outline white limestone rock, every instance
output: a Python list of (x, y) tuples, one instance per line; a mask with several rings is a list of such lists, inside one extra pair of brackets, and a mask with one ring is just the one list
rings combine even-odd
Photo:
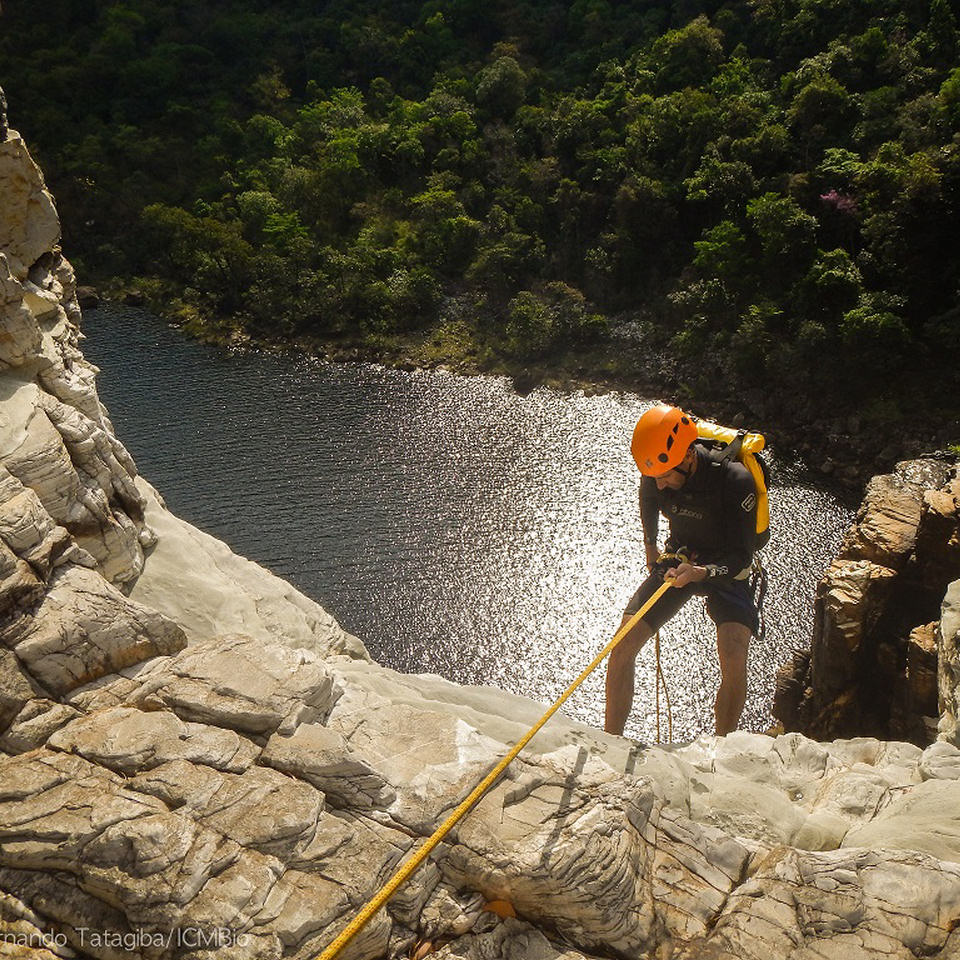
[(132, 602), (93, 571), (70, 565), (55, 570), (45, 594), (37, 606), (0, 631), (0, 641), (12, 648), (27, 671), (45, 690), (55, 695), (62, 695), (93, 680), (153, 656), (175, 652), (185, 645), (185, 638), (177, 626), (154, 611)]
[(36, 576), (45, 582), (54, 567), (70, 562), (92, 567), (96, 565), (95, 560), (77, 545), (66, 528), (56, 523), (46, 510), (35, 491), (25, 486), (4, 467), (0, 464), (0, 539), (12, 553), (29, 565)]
[(270, 738), (261, 757), (262, 762), (279, 770), (307, 781), (322, 791), (333, 805), (359, 812), (384, 811), (396, 801), (397, 795), (384, 775), (362, 756), (352, 749), (340, 734), (320, 724), (304, 723), (288, 734), (276, 734)]
[(205, 826), (233, 840), (245, 848), (280, 857), (285, 860), (301, 855), (313, 841), (325, 806), (323, 794), (306, 783), (261, 766), (249, 766), (240, 774), (220, 771), (211, 766), (179, 757), (145, 771), (127, 781), (127, 788), (155, 797)]
[(960, 748), (948, 742), (938, 740), (925, 749), (918, 766), (919, 772), (922, 779), (939, 779), (956, 780), (960, 779)]
[(38, 687), (29, 675), (22, 668), (15, 655), (8, 650), (0, 648), (0, 731), (5, 730), (13, 720), (39, 692)]
[(945, 943), (960, 908), (960, 867), (919, 855), (856, 850), (816, 854), (781, 848), (772, 852), (731, 896), (709, 936), (686, 943), (674, 956), (692, 960), (703, 956), (760, 960), (771, 958), (903, 958), (935, 955)]
[[(342, 737), (349, 748), (345, 758), (362, 764), (370, 786), (372, 803), (385, 796), (395, 797), (387, 810), (392, 821), (417, 832), (427, 831), (454, 799), (459, 800), (480, 780), (503, 749), (500, 743), (481, 734), (450, 711), (431, 703), (397, 701), (369, 688), (347, 684), (335, 673), (344, 693), (331, 713), (328, 723), (329, 730)], [(382, 778), (382, 786), (375, 787), (375, 781)]]
[(50, 747), (69, 753), (74, 753), (114, 771), (129, 776), (175, 760), (183, 760), (231, 773), (241, 773), (249, 769), (261, 752), (257, 746), (236, 732), (203, 724), (184, 722), (168, 711), (144, 711), (131, 707), (120, 706), (81, 717), (56, 732), (48, 741)]
[[(544, 743), (524, 754), (352, 947), (350, 956), (371, 960), (427, 937), (455, 938), (444, 948), (449, 956), (479, 956), (494, 948), (516, 956), (636, 955), (670, 949), (673, 956), (792, 956), (804, 943), (818, 955), (839, 955), (853, 943), (864, 957), (898, 956), (918, 945), (931, 952), (947, 941), (960, 868), (915, 851), (935, 827), (941, 856), (955, 840), (938, 809), (956, 807), (955, 749), (943, 743), (927, 750), (869, 740), (817, 745), (796, 734), (775, 738), (744, 734), (669, 749), (647, 748), (637, 757), (629, 744), (557, 718)], [(152, 661), (74, 692), (71, 709), (93, 711), (70, 720), (49, 736), (46, 748), (0, 762), (0, 783), (18, 784), (12, 793), (0, 787), (0, 867), (33, 870), (47, 892), (65, 871), (81, 879), (89, 900), (76, 908), (92, 917), (106, 904), (129, 924), (223, 922), (249, 936), (241, 956), (314, 956), (388, 877), (417, 835), (426, 835), (472, 784), (444, 773), (458, 750), (476, 780), (473, 746), (490, 762), (507, 747), (469, 724), (514, 704), (431, 678), (399, 678), (389, 698), (391, 671), (357, 661), (334, 660), (326, 667), (307, 654), (231, 637), (219, 652), (213, 642)], [(803, 823), (793, 839), (833, 816), (843, 849), (805, 852), (785, 845), (778, 813), (786, 804)], [(197, 864), (189, 890), (156, 907), (141, 871), (121, 849), (156, 863), (153, 890), (166, 890), (174, 853)], [(522, 919), (502, 924), (476, 913), (479, 900), (508, 899)], [(888, 899), (912, 884), (923, 891), (924, 908), (900, 918)], [(68, 815), (76, 838), (64, 854), (43, 838), (61, 831)], [(95, 785), (112, 826), (82, 814)], [(669, 802), (643, 772), (670, 769)], [(397, 792), (396, 800), (356, 788), (363, 778)], [(40, 797), (40, 819), (22, 820), (30, 796)], [(895, 839), (911, 851), (875, 853)], [(607, 761), (633, 765), (641, 777), (626, 775)], [(762, 806), (749, 816), (740, 789)], [(16, 822), (19, 833), (4, 838), (1, 825)], [(102, 871), (109, 860), (120, 873), (107, 881)], [(266, 710), (249, 712), (254, 690)], [(238, 669), (260, 657), (264, 670)], [(82, 842), (85, 857), (65, 867)], [(518, 722), (502, 717), (502, 730)]]
[(56, 247), (60, 237), (60, 224), (52, 196), (46, 189), (42, 174), (31, 158), (20, 135), (11, 130), (5, 140), (0, 143), (0, 194), (4, 199), (3, 215), (0, 219), (0, 249), (7, 258), (13, 276), (21, 281), (26, 279), (29, 269), (42, 255)]
[(14, 275), (11, 259), (0, 244), (0, 315), (4, 319), (0, 326), (0, 367), (16, 368), (24, 365), (41, 354), (42, 347), (42, 336), (36, 320), (25, 301), (23, 287)]
[(478, 893), (459, 895), (443, 884), (438, 884), (420, 909), (418, 923), (422, 937), (433, 940), (444, 938), (460, 937), (474, 930), (481, 919), (493, 920), (490, 915), (484, 916), (485, 899)]
[(10, 550), (4, 542), (0, 541), (0, 613), (7, 615), (20, 608), (29, 608), (41, 598), (44, 592), (44, 585), (27, 563)]
[(0, 950), (0, 955), (11, 960), (56, 960), (65, 956), (64, 948), (60, 944), (57, 937), (44, 926), (44, 920), (28, 907), (17, 897), (10, 894), (0, 892), (0, 929), (4, 936)]
[(917, 851), (960, 864), (960, 780), (931, 779), (901, 792), (887, 792), (869, 822), (853, 827), (845, 836), (842, 846)]
[(1, 725), (7, 730), (0, 738), (0, 749), (10, 754), (16, 754), (43, 747), (57, 730), (79, 716), (79, 712), (71, 706), (41, 697), (28, 700), (9, 723)]
[(332, 675), (314, 653), (275, 645), (260, 645), (247, 637), (226, 636), (190, 646), (176, 657), (157, 662), (138, 676), (139, 688), (127, 701), (146, 710), (170, 710), (183, 719), (216, 725), (265, 738), (279, 730), (292, 731), (299, 723), (309, 723), (326, 718), (340, 694)]
[(430, 955), (435, 960), (596, 960), (587, 954), (553, 943), (538, 929), (520, 920), (509, 918), (488, 932), (462, 937), (451, 943), (443, 946), (436, 952)]
[(960, 746), (960, 580), (955, 580), (948, 586), (942, 607), (937, 637), (938, 653), (938, 697), (941, 714), (938, 730), (938, 739)]
[(0, 415), (0, 447), (4, 470), (15, 477), (23, 487), (31, 489), (54, 524), (67, 528), (78, 546), (94, 557), (106, 579), (122, 584), (135, 578), (142, 569), (142, 505), (132, 481), (133, 463), (119, 442), (99, 426), (31, 382), (11, 381)]
[(232, 552), (224, 543), (186, 523), (168, 511), (156, 491), (140, 477), (136, 481), (145, 503), (145, 521), (157, 538), (142, 573), (130, 591), (132, 598), (165, 614), (182, 626), (192, 644), (225, 633), (243, 634), (327, 654), (340, 654), (368, 661), (369, 657), (361, 642), (345, 632), (331, 615), (287, 583), (263, 568)]

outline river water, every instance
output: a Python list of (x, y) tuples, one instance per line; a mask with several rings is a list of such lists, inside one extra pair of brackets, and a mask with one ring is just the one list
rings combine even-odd
[[(373, 364), (333, 364), (297, 354), (225, 350), (195, 343), (144, 311), (110, 306), (86, 313), (84, 355), (102, 369), (98, 388), (120, 438), (175, 513), (284, 577), (335, 615), (344, 627), (361, 638), (378, 661), (402, 671), (436, 673), (461, 683), (490, 684), (547, 702), (555, 698), (608, 640), (643, 572), (637, 494), (639, 477), (628, 448), (634, 423), (650, 401), (622, 393), (591, 396), (542, 388), (520, 397), (505, 378), (389, 370)], [(771, 541), (764, 551), (770, 584), (766, 603), (767, 637), (752, 644), (748, 701), (741, 726), (760, 732), (769, 726), (774, 674), (794, 649), (809, 647), (813, 590), (849, 522), (852, 511), (810, 477), (772, 452)], [(674, 740), (688, 740), (712, 729), (712, 706), (719, 680), (713, 628), (697, 598), (663, 631), (661, 658), (671, 700)], [(653, 643), (638, 658), (637, 694), (627, 733), (650, 742), (656, 738)], [(565, 714), (602, 726), (603, 667), (565, 704)], [(667, 738), (666, 708), (662, 703), (662, 738)]]

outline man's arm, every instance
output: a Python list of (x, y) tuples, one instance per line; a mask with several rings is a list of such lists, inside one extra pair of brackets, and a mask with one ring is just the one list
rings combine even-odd
[(648, 569), (651, 569), (659, 554), (658, 542), (660, 507), (656, 482), (650, 477), (644, 476), (641, 481), (640, 488), (640, 508), (646, 561)]

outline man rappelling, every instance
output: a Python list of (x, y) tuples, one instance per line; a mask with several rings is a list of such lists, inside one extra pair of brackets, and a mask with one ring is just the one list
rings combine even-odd
[[(612, 651), (607, 669), (605, 730), (622, 735), (633, 701), (635, 660), (642, 647), (695, 593), (705, 597), (707, 612), (716, 625), (721, 682), (715, 704), (715, 731), (721, 736), (737, 728), (746, 700), (748, 644), (758, 628), (758, 614), (750, 578), (754, 552), (758, 547), (758, 500), (762, 508), (761, 528), (766, 536), (766, 487), (755, 460), (748, 466), (738, 460), (744, 449), (743, 432), (727, 431), (733, 441), (712, 447), (696, 441), (701, 434), (696, 420), (678, 408), (661, 404), (645, 412), (636, 425), (630, 449), (642, 475), (640, 497), (648, 575), (624, 610), (621, 629), (666, 580), (672, 584)], [(669, 535), (662, 553), (658, 547), (659, 514), (669, 519)]]

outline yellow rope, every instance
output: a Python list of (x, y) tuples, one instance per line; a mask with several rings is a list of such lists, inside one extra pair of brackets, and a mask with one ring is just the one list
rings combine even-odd
[[(668, 727), (668, 743), (673, 743), (672, 710), (670, 700), (669, 691), (662, 668), (661, 659), (660, 630), (655, 633), (655, 693), (656, 715), (656, 734), (658, 743), (662, 743), (661, 730), (660, 697), (660, 688), (662, 684), (667, 707)], [(662, 552), (655, 563), (659, 564), (664, 560), (673, 559), (681, 563), (690, 563), (691, 559), (684, 546), (673, 552)]]
[(660, 687), (662, 683), (667, 708), (668, 728), (668, 743), (673, 743), (672, 711), (669, 692), (661, 662), (660, 633), (658, 630), (655, 637), (656, 675), (655, 679), (657, 722), (657, 742), (662, 744), (661, 733), (660, 708)]
[(656, 720), (656, 732), (657, 744), (661, 743), (660, 694), (661, 662), (660, 657), (660, 631), (658, 630), (655, 635), (655, 698)]
[(621, 628), (590, 664), (507, 754), (456, 808), (438, 829), (398, 869), (381, 889), (323, 951), (315, 960), (332, 960), (356, 935), (420, 865), (453, 827), (482, 797), (512, 761), (588, 676), (621, 641), (671, 585), (671, 581), (665, 581), (642, 607)]

